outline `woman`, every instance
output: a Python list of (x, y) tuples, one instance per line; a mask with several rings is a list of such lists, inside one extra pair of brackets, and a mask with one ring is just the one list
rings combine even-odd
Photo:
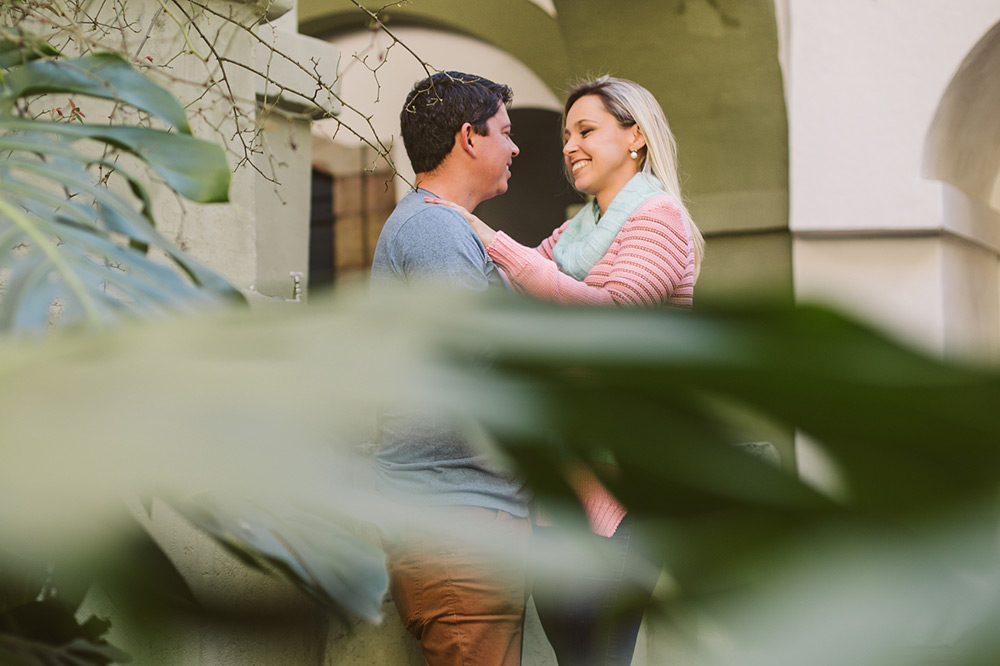
[[(580, 83), (570, 91), (564, 109), (564, 162), (575, 188), (594, 199), (536, 248), (523, 247), (503, 232), (494, 230), (463, 208), (439, 199), (427, 199), (457, 209), (470, 221), (494, 262), (502, 269), (515, 290), (543, 299), (567, 303), (690, 307), (705, 243), (681, 200), (674, 139), (662, 110), (651, 93), (634, 82), (608, 77)], [(633, 603), (649, 600), (658, 571), (638, 549), (625, 510), (588, 469), (572, 470), (569, 480), (579, 494), (594, 533), (607, 539), (607, 550), (614, 554), (607, 570), (576, 585), (561, 580), (557, 591), (537, 584), (534, 596), (540, 619), (561, 666), (626, 665), (631, 662), (642, 613)], [(558, 534), (540, 518), (537, 539), (557, 538)], [(611, 610), (616, 611), (614, 623), (605, 622)], [(632, 601), (633, 611), (620, 613)]]

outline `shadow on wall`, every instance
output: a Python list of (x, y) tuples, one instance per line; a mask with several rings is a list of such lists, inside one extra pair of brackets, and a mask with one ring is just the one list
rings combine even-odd
[(972, 49), (956, 73), (942, 99), (926, 139), (923, 175), (952, 185), (996, 210), (1000, 210), (1000, 113), (996, 112), (1000, 104), (1000, 24), (996, 24)]
[(576, 192), (568, 181), (563, 167), (561, 115), (556, 111), (534, 108), (515, 108), (510, 110), (514, 140), (520, 150), (511, 167), (512, 175), (507, 193), (484, 202), (477, 207), (476, 214), (493, 227), (504, 231), (522, 244), (534, 247), (566, 220), (566, 207), (585, 201), (583, 196)]

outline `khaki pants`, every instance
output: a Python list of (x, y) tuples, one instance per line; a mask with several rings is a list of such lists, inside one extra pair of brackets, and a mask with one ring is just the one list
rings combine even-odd
[(516, 518), (505, 512), (473, 507), (428, 508), (431, 516), (450, 529), (446, 537), (416, 529), (405, 530), (395, 538), (382, 537), (389, 560), (390, 590), (406, 629), (421, 642), (427, 666), (519, 666), (521, 660), (524, 608), (531, 589), (527, 561), (531, 530), (528, 519)]

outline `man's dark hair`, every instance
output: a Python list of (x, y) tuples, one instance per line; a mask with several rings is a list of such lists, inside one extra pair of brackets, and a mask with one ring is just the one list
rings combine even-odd
[(416, 83), (408, 95), (400, 115), (402, 140), (415, 173), (428, 173), (440, 165), (453, 147), (455, 135), (464, 123), (469, 122), (477, 134), (484, 136), (488, 134), (487, 121), (498, 112), (501, 106), (511, 104), (512, 92), (508, 86), (495, 83), (482, 77), (454, 71), (436, 73)]

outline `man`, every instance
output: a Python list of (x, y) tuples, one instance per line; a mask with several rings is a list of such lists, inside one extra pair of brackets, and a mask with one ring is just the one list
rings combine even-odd
[[(408, 507), (417, 506), (424, 524), (383, 535), (389, 561), (390, 589), (406, 629), (420, 640), (428, 666), (516, 666), (520, 665), (524, 606), (529, 590), (526, 560), (530, 536), (526, 495), (522, 482), (499, 469), (483, 454), (471, 449), (452, 422), (414, 402), (383, 409), (379, 425), (380, 444), (375, 459), (375, 482), (382, 493)], [(480, 77), (458, 72), (437, 73), (415, 84), (400, 115), (403, 142), (416, 175), (416, 189), (407, 194), (388, 218), (377, 243), (372, 266), (372, 292), (417, 283), (482, 291), (505, 284), (469, 223), (455, 210), (423, 201), (431, 195), (472, 208), (507, 189), (510, 162), (519, 152), (510, 135), (511, 125), (506, 106), (511, 101), (511, 89)], [(449, 528), (464, 536), (441, 535), (425, 525)]]

